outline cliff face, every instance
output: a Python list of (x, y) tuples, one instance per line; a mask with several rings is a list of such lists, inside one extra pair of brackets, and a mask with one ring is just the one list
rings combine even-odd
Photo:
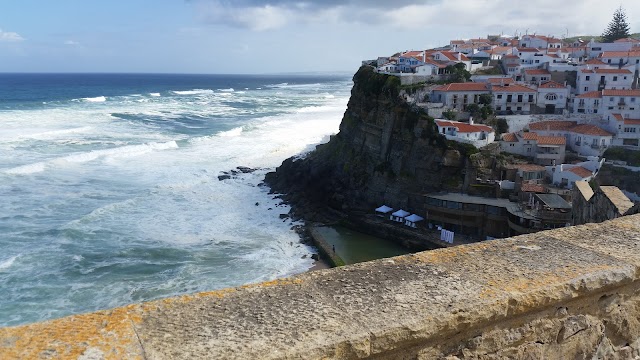
[(418, 210), (422, 209), (421, 193), (436, 191), (443, 188), (458, 188), (464, 181), (463, 169), (468, 148), (449, 143), (438, 133), (434, 121), (419, 109), (413, 108), (405, 102), (401, 95), (400, 80), (396, 77), (378, 74), (368, 67), (361, 67), (354, 77), (354, 87), (338, 133), (327, 144), (321, 145), (303, 159), (288, 158), (275, 172), (267, 174), (265, 181), (274, 191), (286, 194), (284, 198), (311, 218), (329, 208), (341, 211), (369, 210), (382, 204)]

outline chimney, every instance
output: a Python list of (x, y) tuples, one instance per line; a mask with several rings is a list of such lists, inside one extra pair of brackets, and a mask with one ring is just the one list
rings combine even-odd
[(474, 124), (473, 118), (470, 116), (469, 120), (469, 124), (472, 125)]
[(461, 61), (461, 54), (459, 51), (457, 54), (457, 60), (460, 61)]

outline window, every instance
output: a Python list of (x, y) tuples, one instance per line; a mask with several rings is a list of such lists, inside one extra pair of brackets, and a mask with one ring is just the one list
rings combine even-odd
[(497, 99), (502, 99), (502, 94), (498, 94), (497, 97)]
[[(552, 101), (557, 100), (557, 95), (554, 93), (550, 93), (545, 95), (545, 99), (548, 100)], [(584, 103), (584, 99), (579, 99), (583, 102), (581, 103)]]
[(512, 95), (507, 95), (507, 102), (512, 102)]
[(517, 100), (518, 102), (522, 102), (523, 100), (523, 95), (517, 95)]
[(590, 80), (590, 76), (585, 76), (585, 81), (589, 81)]
[(584, 91), (587, 92), (589, 91), (589, 88), (588, 87), (584, 87)]
[(618, 79), (617, 75), (616, 77), (615, 75), (613, 78), (613, 81), (617, 81)]
[(614, 97), (610, 97), (610, 102), (612, 102), (616, 99)]
[(533, 95), (529, 95), (528, 101), (531, 103), (534, 101), (534, 97)]
[(594, 99), (594, 106), (597, 106), (595, 107), (599, 106), (599, 99)]
[(630, 97), (630, 102), (635, 102), (636, 100), (635, 96), (634, 98), (633, 96), (631, 99)]
[(527, 152), (531, 152), (531, 148), (527, 148)]
[(612, 110), (615, 108), (613, 106), (609, 106), (608, 109), (608, 110)]
[(517, 111), (522, 111), (522, 107), (518, 106), (520, 107), (517, 107)]
[(510, 111), (511, 109), (510, 105), (509, 107), (508, 105), (506, 108), (506, 111)]
[(636, 129), (635, 127), (631, 128), (625, 127), (624, 130), (625, 133), (636, 133)]
[(535, 62), (536, 63), (540, 63), (540, 60), (536, 59)]

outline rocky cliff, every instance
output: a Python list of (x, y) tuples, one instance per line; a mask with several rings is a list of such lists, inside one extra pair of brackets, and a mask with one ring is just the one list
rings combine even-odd
[(420, 194), (445, 189), (459, 189), (464, 182), (464, 169), (467, 157), (475, 148), (446, 141), (444, 137), (438, 134), (434, 121), (421, 110), (408, 104), (404, 99), (399, 78), (375, 73), (371, 67), (362, 66), (354, 76), (354, 84), (348, 106), (341, 123), (339, 132), (326, 144), (321, 145), (305, 157), (287, 159), (275, 172), (267, 174), (265, 181), (275, 192), (284, 193), (284, 198), (309, 220), (321, 220), (329, 209), (346, 212), (371, 209), (382, 204), (419, 211), (422, 207)]

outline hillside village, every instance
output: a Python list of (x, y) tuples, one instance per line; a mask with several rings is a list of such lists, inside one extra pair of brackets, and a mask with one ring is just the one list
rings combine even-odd
[(519, 37), (500, 36), (450, 41), (448, 46), (433, 49), (404, 51), (362, 62), (380, 73), (399, 77), (404, 90), (402, 95), (406, 101), (424, 110), (434, 119), (439, 132), (449, 140), (470, 144), (489, 154), (494, 159), (507, 156), (515, 160), (502, 165), (490, 174), (476, 174), (476, 181), (464, 192), (427, 195), (427, 225), (484, 238), (503, 237), (606, 219), (638, 212), (638, 194), (615, 186), (599, 186), (594, 180), (604, 166), (619, 168), (637, 179), (640, 170), (635, 163), (628, 164), (620, 154), (640, 154), (640, 39), (628, 37), (605, 43), (591, 39), (566, 41), (552, 36), (527, 34)]

